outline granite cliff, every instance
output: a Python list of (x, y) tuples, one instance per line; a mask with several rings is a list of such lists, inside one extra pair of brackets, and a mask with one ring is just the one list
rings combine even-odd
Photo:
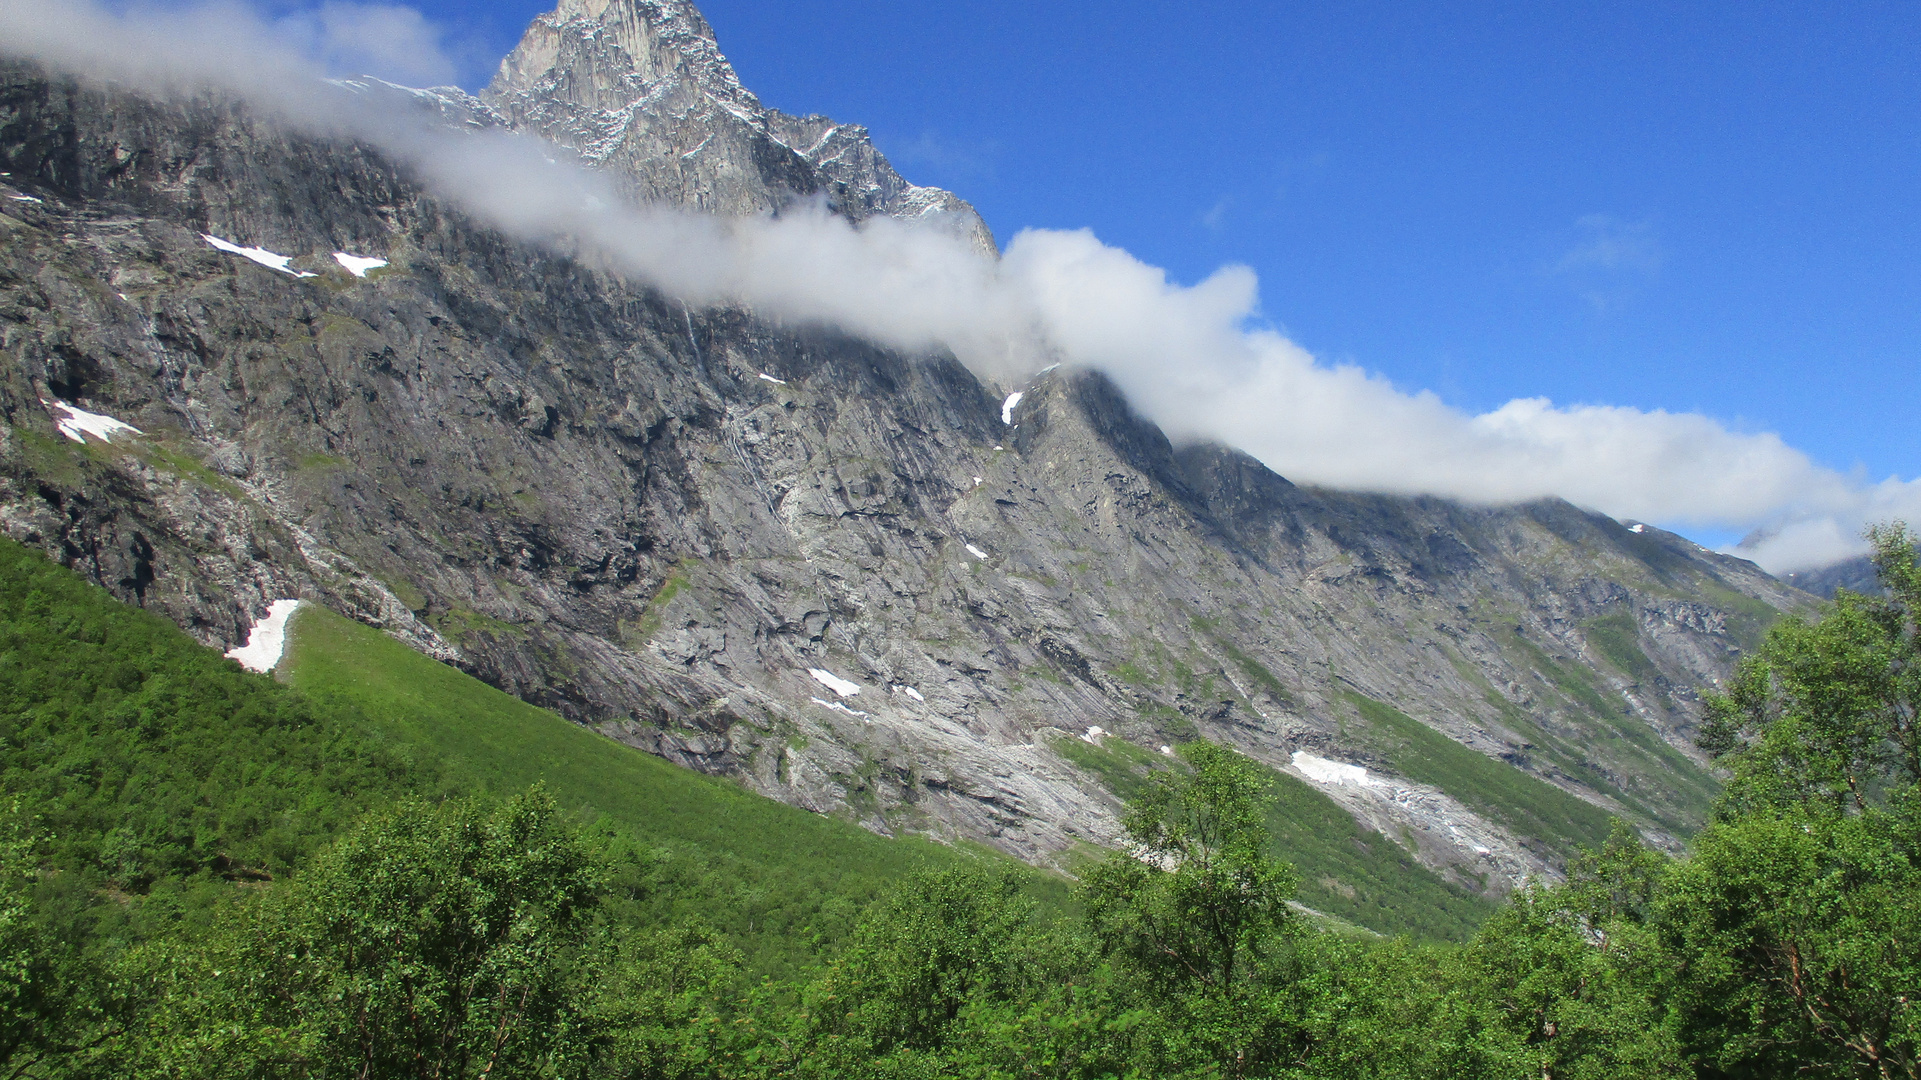
[[(945, 354), (906, 355), (827, 329), (785, 326), (740, 308), (691, 308), (584, 259), (511, 239), (442, 200), (372, 146), (290, 130), (216, 94), (161, 99), (8, 61), (0, 83), (0, 527), (225, 649), (277, 598), (324, 603), (611, 737), (875, 830), (979, 839), (1040, 863), (1118, 836), (1110, 761), (1137, 761), (1187, 737), (1219, 740), (1310, 782), (1395, 846), (1469, 890), (1492, 895), (1559, 866), (1574, 838), (1529, 808), (1572, 802), (1623, 816), (1664, 844), (1698, 826), (1715, 785), (1691, 743), (1698, 691), (1720, 677), (1775, 613), (1808, 599), (1747, 563), (1555, 500), (1498, 508), (1298, 487), (1231, 448), (1173, 445), (1097, 372), (1056, 367), (1016, 386), (991, 385)], [(570, 0), (536, 21), (484, 96), (349, 83), (342, 92), (402, 93), (461, 123), (504, 127), (548, 137), (618, 178), (628, 195), (726, 214), (772, 213), (814, 198), (855, 221), (883, 213), (960, 231), (991, 252), (992, 237), (964, 201), (902, 181), (859, 128), (765, 110), (734, 76), (697, 11), (673, 0)]]
[(740, 82), (701, 14), (685, 0), (564, 0), (555, 11), (536, 18), (481, 97), (502, 123), (567, 148), (619, 178), (628, 194), (641, 201), (661, 200), (716, 214), (741, 215), (780, 210), (798, 198), (817, 198), (856, 221), (880, 214), (913, 220), (965, 234), (986, 252), (995, 250), (992, 235), (971, 206), (950, 192), (908, 184), (873, 146), (866, 129), (817, 116), (795, 117), (765, 107)]

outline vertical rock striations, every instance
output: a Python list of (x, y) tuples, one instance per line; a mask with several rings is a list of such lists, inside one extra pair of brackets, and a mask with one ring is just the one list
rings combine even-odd
[[(1690, 745), (1696, 688), (1719, 678), (1774, 613), (1806, 598), (1747, 564), (1553, 500), (1499, 508), (1301, 488), (1232, 449), (1173, 446), (1098, 373), (1055, 368), (1024, 386), (990, 388), (948, 357), (903, 355), (827, 330), (782, 328), (739, 310), (700, 310), (467, 219), (368, 147), (286, 133), (230, 101), (152, 99), (0, 64), (0, 196), (0, 258), (0, 527), (227, 649), (274, 598), (321, 601), (614, 738), (868, 828), (980, 839), (1037, 861), (1117, 836), (1112, 771), (1193, 736), (1225, 742), (1303, 780), (1461, 887), (1492, 894), (1554, 866), (1601, 812), (1622, 814), (1659, 839), (1698, 825), (1714, 786)], [(481, 103), (449, 91), (418, 98), (455, 123), (501, 123), (554, 138), (628, 181), (635, 196), (744, 215), (819, 196), (849, 218), (939, 216), (992, 245), (965, 202), (900, 180), (859, 129), (767, 111), (738, 82), (697, 11), (674, 0), (570, 0), (535, 22)], [(62, 403), (138, 427), (101, 437), (61, 432)], [(203, 236), (288, 257), (282, 270), (215, 248)], [(388, 263), (359, 277), (334, 252)], [(361, 80), (351, 92), (414, 94)]]

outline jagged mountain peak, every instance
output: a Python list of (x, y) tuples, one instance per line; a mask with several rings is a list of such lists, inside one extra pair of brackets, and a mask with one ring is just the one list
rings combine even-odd
[(692, 88), (754, 127), (764, 126), (763, 109), (757, 97), (743, 86), (730, 63), (721, 53), (710, 26), (696, 8), (679, 0), (565, 0), (553, 11), (535, 18), (514, 51), (504, 58), (487, 94), (497, 96), (524, 94), (553, 98), (595, 108), (617, 110), (642, 105), (665, 91)]
[[(1039, 862), (1119, 837), (1116, 797), (1173, 742), (1200, 737), (1243, 749), (1366, 825), (1373, 867), (1438, 875), (1461, 895), (1504, 892), (1626, 816), (1657, 842), (1698, 826), (1715, 785), (1690, 743), (1699, 689), (1721, 678), (1774, 614), (1807, 599), (1745, 564), (1554, 501), (1496, 508), (1297, 486), (1231, 449), (1174, 445), (1101, 374), (1057, 366), (1018, 386), (989, 387), (950, 356), (905, 355), (818, 325), (779, 324), (737, 307), (689, 308), (646, 285), (487, 228), (378, 150), (289, 129), (232, 102), (162, 100), (3, 62), (0, 69), (0, 528), (226, 649), (272, 601), (299, 596), (353, 617), (614, 738), (870, 829), (982, 840)], [(894, 174), (859, 126), (771, 111), (740, 89), (694, 8), (645, 0), (575, 0), (538, 21), (481, 104), (460, 94), (348, 79), (342, 90), (569, 142), (641, 197), (726, 213), (760, 213), (812, 194), (854, 220), (938, 204)], [(1310, 903), (1365, 910), (1333, 862), (1302, 877)], [(83, 409), (109, 434), (67, 430)]]
[(775, 210), (798, 199), (819, 198), (852, 221), (881, 215), (930, 223), (966, 237), (986, 253), (996, 250), (991, 233), (972, 206), (948, 191), (908, 183), (874, 146), (867, 128), (815, 115), (796, 117), (768, 108), (742, 84), (700, 11), (681, 0), (565, 0), (554, 10), (535, 19), (482, 96), (517, 129), (531, 131), (576, 151), (586, 162), (619, 175), (639, 200), (671, 202), (708, 212), (738, 217)]

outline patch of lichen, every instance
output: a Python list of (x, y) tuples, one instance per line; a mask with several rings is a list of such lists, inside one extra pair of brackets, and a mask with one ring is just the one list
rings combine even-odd
[(1658, 670), (1639, 645), (1638, 626), (1633, 616), (1623, 612), (1589, 620), (1583, 626), (1586, 640), (1618, 670), (1638, 682), (1651, 685), (1658, 675)]
[(1241, 649), (1220, 630), (1220, 620), (1196, 618), (1191, 621), (1195, 629), (1203, 633), (1212, 644), (1230, 659), (1253, 684), (1265, 691), (1277, 702), (1290, 705), (1295, 700), (1284, 684), (1262, 663)]
[(189, 453), (160, 438), (151, 437), (138, 440), (131, 444), (133, 452), (142, 460), (157, 470), (201, 484), (235, 500), (249, 500), (247, 493), (233, 480), (214, 471)]
[(630, 649), (637, 649), (645, 645), (661, 628), (666, 607), (691, 581), (691, 570), (696, 561), (690, 558), (681, 560), (667, 575), (636, 620), (621, 620), (618, 629), (622, 642)]
[(78, 489), (85, 481), (86, 463), (94, 460), (87, 448), (58, 436), (51, 436), (23, 427), (15, 427), (13, 431), (23, 463), (29, 473), (61, 487)]
[(527, 631), (521, 627), (463, 606), (456, 605), (436, 614), (428, 615), (427, 620), (442, 636), (464, 644), (484, 643), (506, 639), (525, 640), (528, 636)]

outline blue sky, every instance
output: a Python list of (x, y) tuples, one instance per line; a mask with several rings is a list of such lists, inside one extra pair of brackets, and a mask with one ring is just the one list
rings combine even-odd
[[(1084, 228), (1189, 282), (1233, 261), (1260, 272), (1263, 316), (1322, 359), (1351, 361), (1475, 413), (1523, 396), (1706, 412), (1745, 430), (1774, 430), (1828, 466), (1911, 477), (1921, 462), (1917, 364), (1921, 350), (1921, 111), (1916, 7), (1891, 4), (1264, 4), (1122, 0), (1098, 4), (846, 0), (831, 7), (710, 0), (701, 5), (745, 83), (773, 107), (864, 123), (909, 179), (951, 188), (975, 203), (1003, 241), (1023, 227)], [(469, 41), (476, 83), (543, 3), (421, 7)]]
[[(505, 173), (474, 158), (493, 143), (441, 147), (418, 162), (439, 193), (522, 238), (590, 237), (639, 279), (695, 303), (744, 303), (772, 318), (826, 321), (901, 349), (946, 348), (997, 383), (1055, 357), (1102, 368), (1172, 437), (1229, 442), (1301, 482), (1495, 502), (1559, 495), (1618, 517), (1644, 518), (1718, 547), (1754, 531), (1735, 551), (1778, 571), (1814, 566), (1861, 551), (1862, 526), (1899, 517), (1921, 524), (1915, 407), (1917, 114), (1915, 9), (1886, 5), (1294, 5), (1116, 0), (1100, 5), (846, 1), (830, 9), (709, 0), (703, 6), (746, 84), (777, 108), (865, 123), (906, 175), (973, 199), (1007, 250), (991, 266), (938, 230), (862, 227), (797, 213), (717, 228), (599, 199), (523, 201), (513, 185), (595, 185), (545, 156)], [(546, 0), (473, 5), (407, 0), (26, 0), (0, 8), (0, 46), (87, 74), (170, 87), (195, 80), (302, 115), (342, 103), (288, 73), (374, 74), (479, 87)], [(427, 151), (370, 114), (359, 134), (406, 161)], [(707, 237), (697, 258), (660, 259), (662, 232), (685, 228)]]

